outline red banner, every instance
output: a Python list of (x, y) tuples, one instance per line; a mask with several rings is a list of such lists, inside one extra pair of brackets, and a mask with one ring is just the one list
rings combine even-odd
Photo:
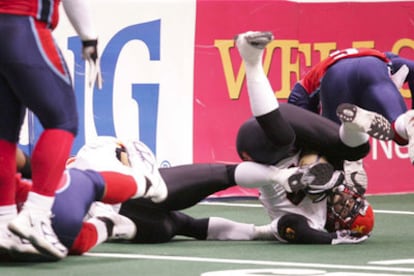
[[(359, 2), (335, 3), (299, 3), (288, 1), (201, 1), (197, 1), (194, 83), (194, 162), (239, 162), (235, 147), (235, 139), (238, 128), (245, 119), (251, 116), (245, 82), (244, 68), (240, 66), (241, 60), (234, 46), (233, 35), (251, 30), (259, 30), (272, 31), (275, 36), (272, 48), (267, 50), (264, 57), (264, 67), (279, 100), (284, 101), (289, 94), (291, 88), (310, 68), (328, 55), (333, 50), (352, 47), (370, 47), (385, 51), (391, 51), (405, 57), (414, 59), (413, 20), (414, 2), (394, 2), (363, 3)], [(396, 146), (393, 142), (383, 144), (372, 140), (372, 151), (365, 161), (369, 178), (368, 194), (414, 192), (413, 168), (408, 160), (407, 149)], [(228, 192), (254, 195), (255, 191), (239, 190), (235, 188)], [(406, 87), (400, 92), (408, 99), (410, 94)]]

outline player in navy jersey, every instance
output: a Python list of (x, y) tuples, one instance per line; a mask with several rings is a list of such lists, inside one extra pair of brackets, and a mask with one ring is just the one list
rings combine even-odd
[[(114, 137), (102, 137), (99, 141), (89, 144), (93, 151), (93, 156), (100, 161), (93, 164), (94, 170), (89, 169), (90, 165), (86, 157), (90, 152), (90, 148), (82, 152), (76, 162), (77, 166), (84, 169), (70, 168), (70, 162), (61, 179), (56, 192), (56, 197), (52, 209), (54, 216), (52, 220), (52, 226), (62, 244), (73, 253), (95, 246), (109, 237), (107, 236), (95, 235), (89, 224), (83, 224), (83, 220), (93, 202), (99, 201), (111, 204), (121, 203), (131, 198), (145, 198), (149, 201), (159, 202), (165, 199), (167, 195), (167, 189), (164, 181), (153, 163), (153, 154), (147, 147), (136, 141), (123, 143)], [(53, 256), (43, 255), (27, 241), (11, 234), (9, 240), (0, 243), (0, 251), (6, 251), (13, 259), (22, 260), (54, 261), (59, 259)], [(22, 179), (18, 173), (15, 178), (16, 192), (16, 200), (18, 207), (26, 201), (31, 185), (30, 180)], [(110, 232), (121, 238), (118, 234), (126, 231), (113, 226)], [(88, 234), (88, 239), (83, 241), (84, 234), (80, 235), (81, 231)], [(120, 215), (116, 217), (111, 219), (120, 219)], [(105, 229), (105, 223), (101, 221)]]
[[(411, 108), (414, 108), (414, 61), (399, 56), (389, 52), (381, 52), (375, 49), (357, 48), (352, 48), (336, 51), (316, 65), (295, 85), (288, 98), (288, 102), (307, 109), (317, 113), (321, 112), (322, 116), (326, 117), (335, 122), (339, 123), (340, 119), (335, 112), (340, 103), (349, 103), (357, 106), (349, 105), (348, 113), (357, 113), (358, 109), (356, 106), (382, 114), (392, 125), (395, 134), (394, 141), (400, 145), (408, 145), (409, 158), (414, 162), (414, 111), (408, 109), (399, 90), (404, 83), (408, 83), (412, 100)], [(359, 121), (357, 117), (351, 120)]]
[[(56, 188), (61, 177), (75, 137), (78, 130), (78, 117), (75, 96), (67, 67), (51, 33), (58, 23), (59, 16), (58, 12), (60, 1), (36, 0), (0, 0), (0, 168), (0, 244), (6, 244), (12, 232), (31, 241), (38, 250), (57, 259), (63, 258), (68, 252), (55, 236), (50, 225), (51, 209)], [(26, 108), (30, 109), (38, 118), (44, 130), (39, 137), (31, 157), (33, 186), (22, 212), (17, 216), (15, 199), (14, 177), (16, 170), (16, 149)], [(83, 58), (88, 61), (96, 78), (100, 80), (97, 59), (97, 35), (92, 24), (87, 0), (63, 0), (63, 7), (74, 28), (81, 38), (83, 46)]]

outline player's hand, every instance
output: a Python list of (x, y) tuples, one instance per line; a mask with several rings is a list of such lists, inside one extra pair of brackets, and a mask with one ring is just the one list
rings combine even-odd
[(333, 239), (331, 243), (332, 245), (343, 244), (356, 244), (364, 242), (365, 240), (369, 238), (369, 236), (367, 235), (361, 235), (360, 233), (349, 230), (339, 230), (335, 232), (336, 236), (337, 237)]
[(98, 89), (102, 89), (102, 78), (100, 65), (100, 61), (98, 57), (97, 44), (98, 43), (97, 39), (93, 40), (88, 40), (82, 41), (82, 57), (88, 62), (89, 66), (88, 79), (88, 83), (89, 87), (94, 87), (92, 86), (97, 85)]

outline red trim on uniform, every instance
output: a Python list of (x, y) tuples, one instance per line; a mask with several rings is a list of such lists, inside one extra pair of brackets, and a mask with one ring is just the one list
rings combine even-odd
[(379, 51), (374, 49), (366, 48), (351, 48), (349, 49), (339, 50), (332, 53), (328, 57), (317, 64), (310, 70), (300, 82), (309, 95), (313, 92), (320, 86), (320, 82), (322, 78), (330, 66), (331, 66), (341, 59), (357, 57), (370, 56), (376, 57), (382, 60), (387, 63), (391, 61), (386, 57), (385, 53)]
[(95, 246), (97, 245), (98, 238), (98, 234), (96, 228), (92, 223), (84, 222), (83, 222), (81, 230), (74, 242), (69, 250), (69, 254), (72, 255), (82, 255), (83, 253), (87, 252)]
[(48, 28), (47, 28), (45, 23), (38, 21), (34, 21), (35, 27), (39, 41), (41, 45), (43, 52), (46, 56), (50, 62), (62, 75), (66, 75), (64, 63), (59, 54), (57, 46), (54, 40), (52, 35), (52, 31)]

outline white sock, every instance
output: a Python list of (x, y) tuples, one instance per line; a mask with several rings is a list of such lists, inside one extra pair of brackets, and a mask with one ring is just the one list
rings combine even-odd
[(241, 223), (218, 217), (210, 217), (209, 222), (207, 234), (207, 240), (252, 240), (254, 235), (254, 225), (252, 224)]
[(290, 188), (288, 184), (288, 178), (299, 169), (295, 167), (289, 168), (277, 168), (276, 166), (266, 165), (261, 164), (249, 161), (241, 162), (236, 168), (235, 173), (235, 181), (237, 185), (248, 188), (258, 188), (266, 185), (277, 184), (282, 185), (286, 191), (291, 192)]
[(88, 220), (87, 221), (87, 222), (92, 224), (95, 226), (97, 233), (97, 241), (96, 245), (100, 244), (104, 242), (108, 239), (108, 231), (106, 225), (103, 221), (96, 218), (92, 218)]
[(55, 197), (41, 195), (37, 193), (30, 191), (28, 194), (27, 200), (24, 204), (24, 208), (28, 208), (32, 210), (34, 209), (39, 211), (46, 212), (50, 211), (54, 202)]
[(249, 97), (250, 105), (253, 115), (257, 117), (268, 113), (278, 108), (279, 104), (269, 81), (262, 67), (261, 63), (253, 64), (249, 64), (245, 63), (246, 75), (247, 86)]
[(339, 135), (342, 142), (346, 145), (350, 147), (356, 147), (368, 142), (369, 138), (369, 135), (356, 129), (354, 125), (349, 123), (343, 123), (340, 127), (339, 131)]
[(246, 161), (241, 163), (236, 167), (235, 174), (235, 182), (240, 186), (248, 188), (255, 188), (260, 187), (266, 185), (272, 184), (271, 175), (272, 171), (268, 165), (259, 164), (254, 162)]
[(254, 228), (254, 240), (274, 240), (276, 239), (272, 229), (271, 224), (266, 224), (268, 225), (256, 226)]

